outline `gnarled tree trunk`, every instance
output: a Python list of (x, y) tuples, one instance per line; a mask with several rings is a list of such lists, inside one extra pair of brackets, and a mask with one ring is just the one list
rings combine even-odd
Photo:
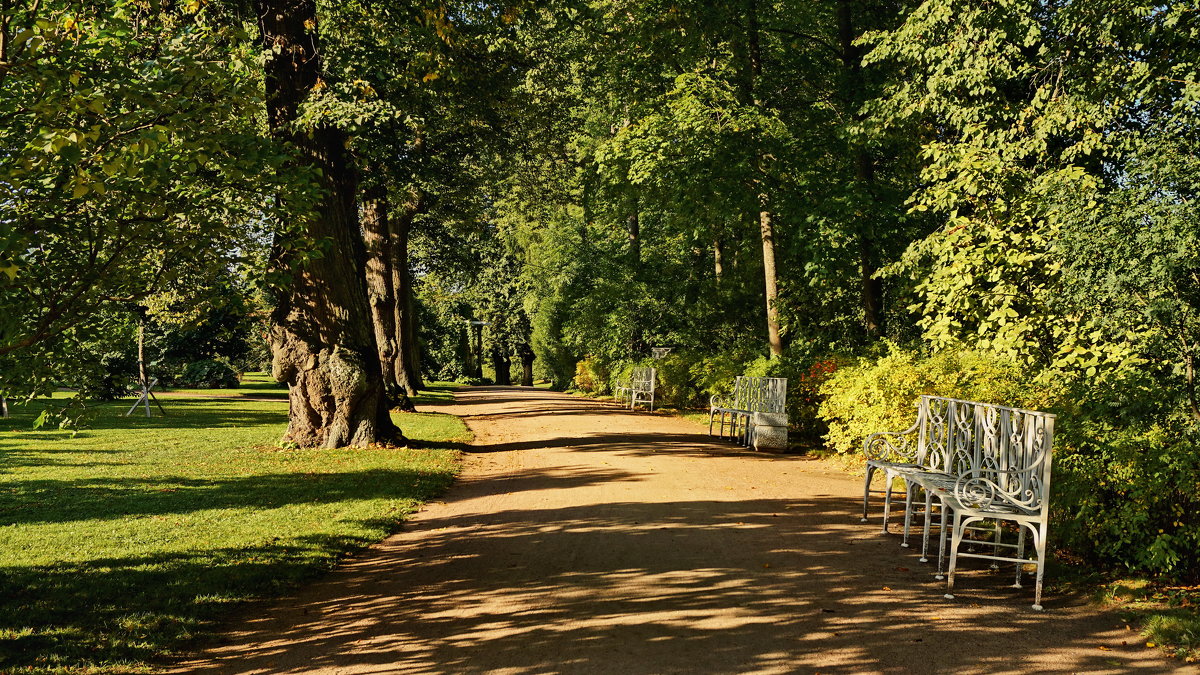
[[(320, 79), (321, 65), (315, 1), (309, 0), (257, 0), (261, 41), (270, 58), (264, 64), (268, 119), (273, 134), (292, 145), (299, 161), (319, 170), (323, 191), (315, 207), (315, 213), (299, 226), (279, 231), (272, 248), (272, 268), (287, 280), (278, 290), (277, 305), (270, 318), (274, 377), (289, 384), (289, 425), (283, 440), (305, 447), (363, 446), (377, 442), (397, 442), (402, 437), (389, 416), (366, 291), (363, 242), (359, 232), (356, 177), (346, 151), (346, 134), (333, 126), (321, 126), (299, 133), (293, 127), (300, 105)], [(327, 242), (323, 255), (301, 261), (291, 255), (293, 240)]]

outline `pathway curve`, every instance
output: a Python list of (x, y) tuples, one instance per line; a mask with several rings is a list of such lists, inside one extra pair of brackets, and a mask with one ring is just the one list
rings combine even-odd
[(463, 390), (443, 411), (463, 416), (477, 437), (462, 477), (441, 502), (429, 505), (400, 532), (302, 591), (236, 623), (221, 644), (186, 664), (180, 672), (205, 673), (776, 673), (858, 673), (1193, 672), (1150, 651), (1111, 614), (1098, 613), (1079, 599), (1046, 595), (1044, 614), (1029, 610), (1032, 594), (1003, 587), (1010, 579), (982, 571), (963, 574), (957, 601), (949, 601), (916, 556), (858, 520), (856, 507), (861, 481), (799, 457), (759, 454), (707, 439), (699, 425), (679, 418), (624, 411), (617, 406), (539, 390), (493, 387)]

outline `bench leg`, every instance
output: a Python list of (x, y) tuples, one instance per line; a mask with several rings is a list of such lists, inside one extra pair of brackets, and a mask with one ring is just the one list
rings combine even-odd
[(941, 521), (939, 527), (939, 542), (938, 567), (935, 579), (942, 580), (946, 577), (943, 573), (945, 562), (947, 544), (946, 540), (948, 527), (948, 510), (944, 501), (941, 504)]
[[(996, 520), (995, 525), (996, 529), (992, 555), (999, 556), (1001, 547), (1002, 528), (1000, 520)], [(995, 561), (993, 560), (988, 568), (996, 570), (1000, 569), (999, 561)]]
[(960, 513), (956, 512), (954, 517), (953, 530), (953, 536), (950, 551), (950, 560), (947, 575), (947, 592), (944, 597), (947, 599), (954, 599), (954, 595), (950, 592), (954, 587), (954, 582), (958, 552), (965, 527)]
[(912, 515), (913, 497), (915, 489), (915, 484), (906, 480), (905, 512), (904, 517), (903, 533), (901, 547), (905, 548), (909, 548), (909, 543), (908, 541), (910, 533)]
[(1018, 527), (1018, 537), (1016, 558), (1018, 559), (1016, 566), (1014, 588), (1022, 588), (1021, 582), (1024, 563), (1019, 561), (1024, 557), (1025, 531), (1025, 527), (1022, 525)]
[(884, 508), (882, 530), (882, 534), (887, 534), (890, 516), (891, 504), (892, 488), (895, 476), (890, 470), (885, 471), (886, 476), (885, 483), (885, 491)]
[(931, 527), (931, 511), (933, 499), (932, 493), (927, 489), (925, 492), (925, 509), (923, 523), (922, 542), (920, 562), (924, 563), (928, 562), (927, 554)]
[(1047, 523), (1044, 522), (1039, 525), (1039, 528), (1035, 535), (1035, 548), (1037, 555), (1037, 565), (1035, 589), (1035, 602), (1032, 608), (1037, 611), (1041, 611), (1045, 608), (1041, 605), (1041, 600), (1043, 585), (1045, 551), (1046, 547)]
[(864, 485), (863, 508), (863, 514), (860, 522), (866, 523), (867, 521), (869, 496), (872, 477), (878, 467), (868, 464), (866, 468), (866, 476)]

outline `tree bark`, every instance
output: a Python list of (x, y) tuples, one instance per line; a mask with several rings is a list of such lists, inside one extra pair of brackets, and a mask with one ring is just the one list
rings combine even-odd
[(369, 303), (378, 351), (385, 394), (389, 407), (409, 412), (416, 411), (408, 393), (397, 377), (398, 332), (396, 328), (397, 313), (396, 308), (397, 299), (393, 279), (392, 227), (389, 218), (388, 191), (386, 185), (379, 184), (366, 189), (363, 194), (362, 223), (363, 238), (367, 255), (365, 268)]
[[(882, 281), (874, 277), (877, 269), (874, 241), (874, 220), (869, 210), (860, 205), (855, 212), (857, 221), (855, 229), (857, 234), (860, 261), (861, 297), (865, 330), (869, 338), (876, 339), (882, 336), (884, 331)], [(847, 116), (857, 120), (861, 119), (859, 108), (866, 95), (861, 72), (861, 51), (854, 43), (856, 38), (852, 10), (852, 0), (838, 0), (836, 11), (841, 57), (846, 76), (846, 89), (844, 96)], [(867, 149), (860, 144), (856, 144), (852, 151), (854, 160), (855, 179), (865, 194), (874, 195), (874, 161)]]
[[(271, 269), (286, 280), (277, 290), (277, 304), (270, 318), (274, 378), (289, 385), (289, 426), (282, 440), (304, 447), (364, 446), (376, 442), (399, 442), (402, 437), (390, 418), (366, 292), (365, 251), (359, 231), (356, 177), (347, 154), (345, 133), (327, 124), (303, 131), (293, 129), (300, 105), (322, 77), (315, 1), (311, 0), (257, 0), (261, 45), (270, 56), (264, 64), (268, 123), (273, 135), (291, 146), (298, 162), (317, 170), (322, 192), (308, 218), (278, 231), (271, 252)], [(297, 242), (324, 242), (322, 256), (299, 260), (292, 253)]]
[(394, 327), (397, 347), (394, 356), (394, 367), (398, 384), (410, 396), (415, 396), (424, 385), (420, 377), (418, 355), (419, 347), (416, 336), (416, 326), (409, 259), (409, 244), (412, 222), (427, 208), (427, 200), (424, 191), (413, 189), (399, 216), (395, 220), (391, 229), (392, 283), (396, 296)]

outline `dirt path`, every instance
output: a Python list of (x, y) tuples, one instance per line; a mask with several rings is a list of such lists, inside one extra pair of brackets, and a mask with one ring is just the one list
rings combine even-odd
[(861, 482), (801, 458), (751, 453), (706, 438), (701, 427), (683, 419), (624, 412), (610, 405), (543, 391), (496, 387), (460, 391), (456, 404), (439, 409), (463, 416), (478, 437), (463, 477), (442, 502), (430, 505), (401, 532), (303, 591), (232, 627), (224, 644), (197, 657), (181, 673), (671, 673), (1190, 672), (1148, 649), (1112, 615), (1098, 614), (1077, 599), (1047, 595), (1044, 614), (1030, 611), (1032, 590), (1013, 591), (984, 570), (962, 575), (957, 601), (946, 601), (925, 565), (855, 514)]

